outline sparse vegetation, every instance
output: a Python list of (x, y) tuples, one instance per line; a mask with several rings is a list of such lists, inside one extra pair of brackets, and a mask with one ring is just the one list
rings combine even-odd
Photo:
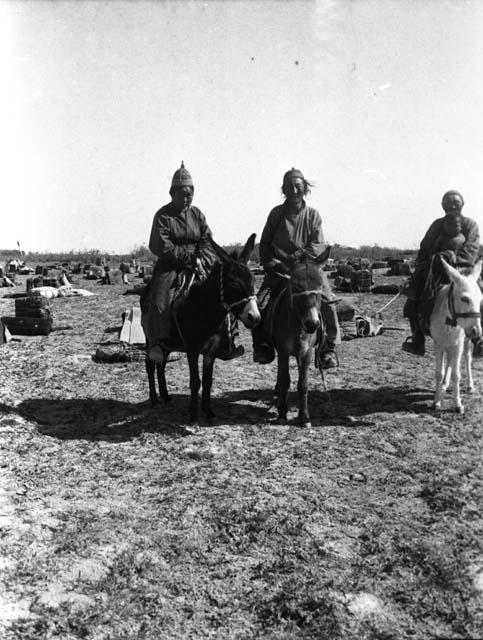
[[(482, 361), (475, 361), (475, 391), (463, 419), (446, 410), (436, 415), (430, 409), (433, 385), (432, 354), (416, 359), (399, 350), (404, 333), (387, 330), (377, 337), (345, 341), (339, 346), (340, 369), (326, 374), (327, 392), (315, 370), (310, 378), (312, 430), (276, 424), (271, 399), (276, 367), (252, 365), (250, 335), (243, 329), (240, 338), (247, 351), (243, 359), (215, 364), (214, 390), (215, 422), (187, 438), (188, 373), (185, 359), (169, 364), (171, 404), (150, 409), (143, 362), (97, 365), (91, 358), (101, 338), (115, 337), (123, 309), (138, 302), (136, 296), (122, 296), (126, 287), (81, 280), (80, 285), (97, 293), (94, 298), (61, 298), (52, 301), (56, 330), (48, 337), (23, 338), (0, 348), (0, 431), (2, 438), (0, 498), (3, 514), (0, 548), (5, 616), (0, 636), (6, 640), (157, 640), (218, 639), (389, 640), (441, 638), (476, 640), (483, 629), (481, 578), (483, 571), (481, 497)], [(361, 315), (379, 309), (388, 298), (371, 294), (354, 295)], [(401, 298), (384, 311), (385, 327), (404, 327)], [(2, 309), (14, 302), (3, 298)]]

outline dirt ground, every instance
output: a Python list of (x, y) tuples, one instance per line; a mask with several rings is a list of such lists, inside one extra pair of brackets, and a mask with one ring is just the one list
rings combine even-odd
[[(113, 640), (295, 638), (325, 640), (483, 638), (483, 583), (481, 438), (482, 426), (483, 360), (474, 361), (475, 394), (465, 395), (466, 415), (453, 414), (449, 395), (441, 412), (432, 412), (433, 356), (430, 340), (424, 359), (402, 352), (400, 346), (407, 333), (400, 297), (383, 312), (384, 332), (376, 337), (345, 340), (338, 347), (340, 367), (325, 374), (325, 382), (314, 368), (310, 377), (311, 430), (296, 426), (296, 392), (287, 424), (276, 425), (272, 396), (277, 367), (253, 365), (250, 334), (243, 328), (239, 339), (247, 351), (243, 359), (216, 363), (212, 405), (217, 418), (192, 436), (188, 430), (188, 375), (186, 358), (168, 365), (171, 404), (150, 408), (143, 361), (102, 365), (91, 358), (102, 340), (115, 339), (123, 311), (139, 302), (137, 295), (125, 295), (127, 286), (106, 286), (79, 278), (78, 286), (93, 291), (96, 296), (54, 299), (54, 331), (47, 337), (21, 337), (0, 348), (0, 637), (6, 640), (74, 639)], [(376, 311), (388, 302), (390, 295), (355, 294), (356, 309), (362, 316)], [(1, 297), (0, 315), (13, 315), (14, 299)], [(292, 363), (292, 389), (296, 391), (296, 363)], [(343, 326), (346, 337), (353, 333), (353, 322)], [(400, 283), (400, 279), (379, 277), (378, 282)]]

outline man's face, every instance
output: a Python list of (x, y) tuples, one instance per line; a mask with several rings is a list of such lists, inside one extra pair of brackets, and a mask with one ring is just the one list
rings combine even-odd
[(444, 210), (447, 215), (451, 215), (455, 216), (460, 214), (463, 206), (463, 200), (459, 195), (455, 194), (451, 194), (445, 198), (442, 205)]
[(183, 211), (188, 208), (191, 204), (193, 197), (193, 188), (186, 186), (177, 189), (172, 195), (172, 201), (177, 211)]
[(299, 177), (294, 178), (290, 178), (284, 183), (283, 188), (283, 192), (289, 204), (301, 204), (305, 195), (305, 186), (304, 181)]

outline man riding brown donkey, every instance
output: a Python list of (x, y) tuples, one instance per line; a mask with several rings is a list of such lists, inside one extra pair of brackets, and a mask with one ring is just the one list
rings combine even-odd
[(439, 261), (435, 263), (435, 256), (439, 254), (451, 265), (457, 267), (472, 267), (477, 260), (480, 246), (479, 230), (476, 221), (462, 215), (464, 200), (459, 191), (449, 190), (443, 196), (441, 205), (446, 215), (433, 221), (421, 242), (417, 257), (415, 270), (404, 294), (408, 296), (404, 308), (404, 317), (409, 318), (412, 334), (402, 345), (403, 350), (421, 356), (425, 354), (425, 337), (429, 332), (429, 318), (433, 308), (435, 293), (440, 282), (438, 275)]
[[(191, 175), (182, 163), (180, 168), (174, 173), (170, 189), (171, 202), (160, 208), (154, 216), (148, 248), (158, 257), (153, 273), (150, 289), (146, 331), (149, 338), (148, 358), (155, 362), (163, 362), (173, 336), (173, 321), (172, 302), (177, 290), (176, 283), (180, 274), (186, 272), (195, 272), (197, 276), (204, 279), (217, 259), (211, 240), (211, 232), (204, 215), (199, 208), (192, 205), (194, 186)], [(242, 356), (244, 352), (242, 345), (235, 347), (234, 340), (236, 326), (234, 321), (228, 321), (222, 329), (222, 337), (220, 346), (216, 354), (217, 358), (226, 360)]]
[[(282, 188), (285, 202), (271, 210), (262, 233), (260, 244), (260, 260), (266, 274), (257, 295), (257, 304), (264, 320), (252, 330), (254, 354), (254, 363), (265, 364), (271, 362), (275, 356), (269, 325), (269, 300), (275, 298), (283, 285), (283, 275), (287, 273), (295, 262), (305, 259), (312, 260), (318, 257), (325, 248), (321, 217), (317, 210), (307, 205), (305, 199), (310, 192), (311, 185), (300, 170), (293, 168), (284, 174)], [(326, 327), (326, 340), (320, 352), (320, 366), (325, 369), (336, 367), (338, 363), (334, 347), (339, 336), (339, 327), (333, 296), (325, 273), (323, 273), (323, 293), (320, 311)]]

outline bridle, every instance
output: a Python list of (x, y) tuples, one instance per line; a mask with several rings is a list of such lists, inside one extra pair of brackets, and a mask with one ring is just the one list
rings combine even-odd
[(236, 307), (241, 305), (245, 306), (249, 302), (252, 300), (256, 300), (256, 295), (251, 295), (231, 303), (226, 303), (224, 296), (223, 271), (223, 264), (224, 263), (220, 262), (220, 303), (222, 307), (227, 313), (232, 311)]
[(445, 323), (453, 327), (456, 327), (458, 318), (480, 318), (480, 312), (456, 312), (454, 298), (454, 284), (452, 281), (449, 286), (448, 295), (448, 306), (450, 317), (446, 317)]

